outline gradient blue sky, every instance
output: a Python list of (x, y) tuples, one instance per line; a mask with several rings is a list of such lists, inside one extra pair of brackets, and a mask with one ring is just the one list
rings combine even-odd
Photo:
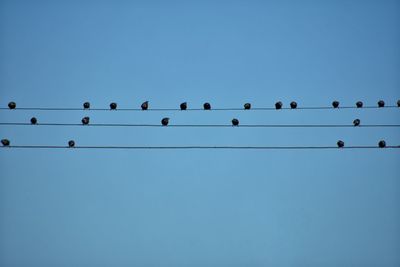
[[(396, 150), (265, 151), (125, 151), (63, 150), (2, 150), (0, 156), (0, 266), (11, 266), (400, 266), (400, 152)], [(122, 107), (139, 107), (142, 101), (150, 99), (152, 107), (174, 108), (186, 100), (191, 107), (200, 107), (206, 100), (216, 107), (241, 107), (245, 101), (257, 106), (271, 106), (279, 99), (286, 105), (294, 99), (302, 106), (325, 106), (337, 99), (344, 105), (353, 105), (358, 99), (371, 106), (381, 99), (393, 105), (400, 97), (400, 1), (4, 1), (0, 3), (0, 105), (4, 108), (11, 99), (19, 106), (57, 106), (80, 107), (84, 101), (90, 101), (93, 107), (107, 107), (112, 100)], [(62, 128), (1, 126), (0, 138), (8, 137), (13, 144), (65, 145), (70, 138), (80, 145), (333, 145), (341, 138), (348, 145), (374, 145), (382, 138), (392, 145), (400, 143), (399, 129), (259, 129), (237, 128), (216, 129), (152, 128)], [(227, 123), (236, 116), (244, 123), (350, 123), (357, 117), (364, 123), (400, 123), (399, 109), (368, 110), (358, 110), (239, 112), (58, 112), (0, 111), (0, 121), (28, 121), (31, 116), (37, 116), (40, 122), (78, 122), (87, 113), (93, 122), (158, 123), (162, 117), (169, 116), (173, 123)]]

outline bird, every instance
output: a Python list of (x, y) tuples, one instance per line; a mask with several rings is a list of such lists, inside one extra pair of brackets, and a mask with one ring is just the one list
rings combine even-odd
[(355, 119), (353, 122), (354, 127), (355, 126), (359, 126), (360, 124), (360, 119)]
[(83, 125), (85, 125), (89, 124), (90, 118), (88, 117), (83, 117), (85, 118), (81, 118), (83, 119), (81, 120)]
[(363, 102), (361, 101), (357, 101), (356, 104), (357, 109), (358, 108), (362, 108), (363, 106)]
[(184, 102), (180, 104), (180, 109), (182, 110), (186, 110), (187, 108), (187, 102)]
[(234, 126), (238, 126), (239, 124), (239, 120), (235, 118), (233, 119), (232, 120), (232, 125)]
[(381, 149), (382, 148), (386, 147), (386, 142), (384, 140), (380, 140), (382, 141), (379, 141), (378, 145)]
[(16, 103), (14, 102), (9, 102), (8, 105), (9, 109), (15, 109), (16, 107)]
[(10, 145), (10, 141), (7, 139), (2, 139), (1, 142), (3, 146), (9, 146)]
[(250, 110), (251, 108), (251, 103), (245, 103), (244, 106), (245, 111), (246, 110)]
[(31, 124), (34, 124), (32, 125), (37, 124), (37, 118), (33, 117), (30, 119)]
[(90, 103), (89, 102), (85, 102), (84, 104), (83, 102), (83, 108), (85, 109), (89, 109), (90, 107)]
[(381, 101), (378, 101), (378, 107), (382, 108), (383, 107), (385, 106), (385, 102), (383, 100), (379, 100)]
[(163, 118), (161, 121), (161, 123), (163, 126), (167, 126), (169, 122), (169, 118)]
[(110, 109), (112, 110), (116, 110), (117, 108), (117, 103), (113, 102), (111, 103), (110, 104)]
[(339, 101), (333, 101), (332, 104), (333, 108), (338, 108), (339, 106)]
[(281, 109), (283, 105), (282, 102), (278, 101), (280, 102), (276, 102), (275, 104), (275, 108), (278, 110)]
[(143, 110), (147, 110), (149, 106), (149, 101), (146, 101), (141, 104), (141, 109)]
[(337, 145), (339, 148), (343, 148), (344, 146), (344, 142), (341, 140), (340, 139), (337, 143)]
[(397, 101), (397, 106), (400, 107), (400, 100)]
[(207, 102), (206, 103), (205, 102), (203, 106), (204, 110), (210, 110), (211, 108), (211, 104)]
[(69, 148), (70, 147), (74, 147), (75, 146), (75, 142), (72, 140), (71, 139), (68, 143)]
[(297, 103), (294, 101), (293, 100), (290, 104), (290, 106), (292, 109), (296, 109), (297, 107)]

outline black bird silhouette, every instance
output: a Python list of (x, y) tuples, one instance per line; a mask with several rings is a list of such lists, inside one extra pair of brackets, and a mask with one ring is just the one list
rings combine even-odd
[(397, 106), (400, 107), (400, 100), (397, 101)]
[(68, 143), (69, 148), (70, 147), (74, 147), (75, 146), (75, 142), (72, 140), (71, 139)]
[(292, 109), (296, 109), (297, 107), (297, 103), (294, 101), (293, 100), (290, 104), (290, 106)]
[(85, 102), (84, 104), (83, 102), (83, 108), (85, 109), (89, 109), (90, 107), (90, 103), (89, 102)]
[(339, 101), (334, 101), (333, 100), (332, 105), (334, 108), (338, 108), (339, 106)]
[(149, 106), (149, 101), (146, 101), (141, 104), (141, 109), (143, 110), (147, 110)]
[(163, 126), (167, 126), (169, 122), (169, 118), (163, 118), (161, 121), (161, 123)]
[(378, 107), (384, 107), (385, 106), (385, 102), (383, 100), (379, 100), (381, 101), (378, 101)]
[(112, 110), (116, 110), (117, 108), (117, 103), (113, 102), (111, 103), (110, 104), (110, 109)]
[(205, 102), (203, 106), (204, 110), (210, 110), (211, 108), (211, 104), (207, 102), (206, 103)]
[(186, 110), (187, 108), (187, 102), (184, 102), (180, 104), (180, 109), (182, 110)]
[(251, 103), (245, 103), (244, 106), (245, 111), (246, 110), (250, 110), (251, 108)]
[(363, 102), (362, 101), (358, 101), (357, 103), (356, 101), (356, 107), (358, 108), (362, 108), (363, 106)]
[(354, 127), (355, 126), (359, 126), (360, 124), (360, 119), (355, 119), (353, 122)]
[(280, 102), (276, 102), (275, 105), (275, 107), (277, 110), (282, 108), (283, 105), (282, 102), (278, 101)]
[(382, 141), (379, 141), (378, 145), (381, 149), (382, 148), (386, 147), (386, 142), (384, 140), (380, 140)]
[(234, 126), (238, 126), (239, 124), (239, 120), (235, 118), (233, 119), (232, 120), (232, 125)]
[(3, 146), (9, 146), (10, 145), (10, 141), (7, 139), (2, 139), (1, 142)]
[(33, 117), (30, 119), (31, 124), (37, 124), (37, 118)]
[(82, 119), (82, 124), (85, 125), (89, 124), (90, 118), (89, 117), (85, 117), (83, 118)]
[(16, 103), (14, 102), (9, 102), (8, 105), (9, 109), (15, 109), (16, 107)]
[(341, 140), (340, 139), (337, 143), (337, 146), (340, 148), (344, 147), (344, 142)]

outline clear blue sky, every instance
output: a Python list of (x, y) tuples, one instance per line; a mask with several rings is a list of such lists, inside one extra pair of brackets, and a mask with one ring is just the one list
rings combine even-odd
[[(262, 151), (122, 151), (66, 150), (2, 150), (0, 156), (0, 266), (24, 266), (400, 266), (400, 154), (398, 150)], [(358, 100), (373, 106), (380, 98), (393, 105), (400, 97), (400, 1), (93, 1), (1, 1), (0, 5), (0, 105), (4, 108), (11, 99), (19, 106), (57, 106), (80, 107), (84, 101), (90, 101), (93, 107), (107, 107), (112, 100), (122, 107), (139, 107), (142, 101), (149, 100), (152, 107), (174, 108), (186, 100), (191, 107), (200, 107), (206, 100), (216, 107), (242, 106), (245, 101), (257, 106), (272, 106), (279, 99), (286, 105), (294, 99), (302, 106), (325, 106), (337, 99), (344, 105), (353, 105)], [(374, 145), (382, 138), (392, 145), (400, 144), (399, 129), (258, 129), (236, 128), (211, 129), (181, 128), (62, 128), (1, 126), (0, 137), (10, 139), (13, 144), (65, 145), (70, 138), (80, 145), (333, 145), (341, 138), (348, 145)], [(350, 123), (357, 117), (364, 123), (400, 123), (399, 109), (355, 110), (248, 112), (58, 112), (0, 111), (0, 121), (28, 121), (31, 116), (37, 116), (40, 122), (78, 122), (87, 113), (97, 123), (158, 123), (162, 117), (170, 117), (173, 123), (227, 123), (236, 116), (244, 123)]]

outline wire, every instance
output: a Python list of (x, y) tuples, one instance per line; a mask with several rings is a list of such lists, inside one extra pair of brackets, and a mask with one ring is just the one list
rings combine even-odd
[(399, 149), (400, 146), (387, 146), (384, 148), (380, 148), (377, 146), (350, 146), (338, 148), (337, 146), (76, 146), (72, 147), (64, 146), (40, 145), (14, 145), (10, 146), (3, 146), (2, 149), (69, 149), (103, 149), (126, 150), (177, 150), (210, 149), (235, 150), (299, 150), (340, 149), (338, 150), (345, 149)]
[(358, 128), (356, 127), (365, 128), (373, 128), (400, 127), (400, 124), (368, 124), (356, 126), (352, 124), (241, 124), (237, 126), (234, 126), (230, 124), (170, 124), (166, 126), (159, 124), (131, 124), (109, 123), (94, 123), (85, 125), (78, 123), (38, 123), (34, 125), (30, 123), (6, 122), (0, 122), (0, 126), (60, 126), (64, 126), (101, 127), (161, 127), (165, 128), (172, 127), (200, 127), (204, 128), (206, 127), (210, 128), (215, 127), (223, 128), (221, 127), (238, 128), (351, 128)]
[[(202, 108), (187, 108), (186, 110), (182, 110), (178, 108), (154, 108), (145, 110), (145, 111), (139, 108), (119, 108), (112, 110), (109, 108), (92, 108), (88, 109), (80, 108), (72, 108), (64, 107), (60, 108), (52, 107), (17, 107), (12, 110), (19, 110), (52, 111), (140, 111), (144, 112), (149, 111), (201, 111), (267, 111), (278, 110), (273, 107), (252, 107), (251, 109), (247, 110), (243, 108), (213, 108), (209, 110), (205, 110)], [(388, 105), (383, 107), (373, 106), (365, 106), (361, 108), (354, 106), (345, 106), (334, 108), (331, 106), (302, 107), (298, 107), (293, 109), (289, 107), (282, 107), (281, 110), (324, 110), (357, 109), (375, 109), (396, 108), (400, 108), (395, 105)], [(0, 110), (9, 110), (11, 109), (2, 107)]]

